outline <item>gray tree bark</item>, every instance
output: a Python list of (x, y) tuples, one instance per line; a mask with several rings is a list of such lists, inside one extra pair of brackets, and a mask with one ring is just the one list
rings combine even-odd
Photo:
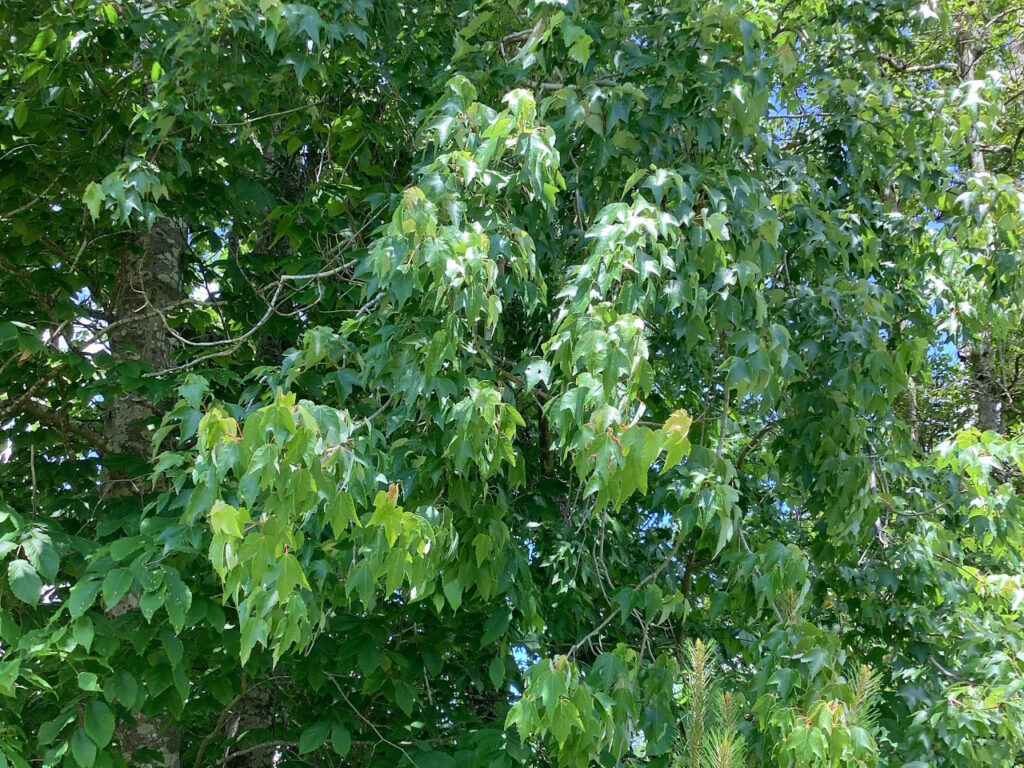
[[(1003, 424), (1001, 403), (997, 386), (995, 350), (988, 331), (982, 331), (961, 353), (961, 358), (967, 363), (976, 410), (978, 428), (983, 431), (1003, 432)], [(963, 80), (974, 80), (976, 62), (981, 50), (981, 42), (976, 37), (974, 30), (962, 26), (957, 30), (956, 45), (957, 74)], [(976, 130), (970, 132), (971, 150), (971, 170), (975, 173), (985, 173), (986, 163)]]
[[(229, 714), (225, 730), (225, 735), (234, 740), (251, 731), (271, 732), (275, 720), (276, 698), (272, 689), (266, 686), (252, 687)], [(233, 758), (231, 747), (225, 748), (223, 755), (223, 764), (228, 768), (273, 768), (277, 745), (264, 736), (262, 740), (267, 743), (257, 749), (251, 750), (247, 749), (244, 755)]]
[[(108, 310), (108, 321), (118, 323), (112, 327), (109, 336), (112, 354), (116, 362), (135, 361), (161, 370), (172, 363), (173, 341), (158, 310), (163, 310), (183, 297), (182, 280), (182, 258), (187, 246), (187, 239), (181, 226), (162, 218), (147, 232), (140, 236), (137, 248), (128, 248), (122, 253)], [(133, 712), (133, 719), (119, 722), (116, 733), (126, 761), (131, 765), (152, 768), (180, 768), (180, 734), (173, 724), (163, 718), (152, 718)], [(116, 453), (130, 454), (146, 461), (151, 454), (149, 421), (157, 415), (157, 405), (136, 393), (127, 393), (116, 402), (109, 403), (104, 422), (104, 435), (111, 450)], [(105, 494), (108, 498), (141, 493), (135, 478), (109, 473), (104, 476)], [(158, 759), (135, 762), (131, 756), (143, 747), (159, 754)], [(123, 603), (110, 611), (113, 616), (137, 608), (137, 601)]]
[(998, 386), (995, 359), (996, 350), (989, 342), (987, 333), (983, 333), (980, 338), (966, 350), (965, 358), (968, 365), (977, 414), (977, 427), (983, 431), (992, 431), (1002, 434), (1005, 428), (1003, 408)]
[[(141, 252), (126, 251), (122, 255), (115, 281), (110, 320), (119, 322), (110, 332), (111, 352), (117, 362), (134, 360), (159, 370), (171, 365), (174, 342), (160, 313), (183, 298), (181, 258), (187, 246), (186, 234), (174, 223), (166, 219), (159, 219), (140, 239)], [(157, 414), (155, 405), (142, 396), (127, 392), (122, 399), (108, 410), (104, 433), (113, 449), (145, 458), (152, 453), (147, 422)]]

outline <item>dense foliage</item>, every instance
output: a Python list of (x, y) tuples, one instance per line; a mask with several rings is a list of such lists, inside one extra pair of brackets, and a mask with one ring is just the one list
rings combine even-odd
[(1014, 0), (936, 5), (927, 0), (769, 0), (390, 2), (323, 0), (5, 1), (0, 11), (0, 768), (34, 766), (489, 766), (1024, 766), (1024, 12)]

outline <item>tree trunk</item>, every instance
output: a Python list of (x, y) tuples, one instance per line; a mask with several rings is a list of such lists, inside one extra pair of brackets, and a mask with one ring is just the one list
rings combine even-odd
[(919, 410), (917, 390), (917, 385), (913, 376), (908, 376), (907, 397), (907, 415), (906, 419), (908, 424), (910, 437), (915, 446), (919, 444), (920, 440), (919, 415)]
[[(274, 691), (266, 685), (249, 689), (244, 697), (230, 713), (225, 730), (226, 736), (233, 740), (238, 738), (251, 731), (271, 732), (273, 728), (276, 704)], [(227, 768), (273, 768), (277, 745), (262, 736), (261, 741), (266, 742), (265, 746), (249, 751), (247, 747), (245, 754), (236, 758), (232, 757), (232, 749), (224, 748), (223, 763)]]
[[(180, 735), (178, 729), (164, 718), (150, 718), (134, 712), (134, 722), (124, 721), (119, 722), (116, 732), (125, 760), (129, 766), (137, 766), (149, 768), (180, 768)], [(132, 759), (133, 753), (143, 748), (154, 751), (161, 756), (150, 761), (137, 762)]]
[[(984, 331), (961, 352), (961, 358), (967, 363), (977, 415), (977, 425), (980, 430), (1001, 433), (1003, 429), (1001, 404), (997, 387), (995, 358), (996, 348), (992, 345), (989, 331)], [(962, 81), (974, 80), (976, 59), (979, 54), (980, 43), (971, 29), (961, 26), (957, 32), (956, 43), (957, 72)], [(980, 147), (977, 130), (973, 127), (969, 136), (971, 143), (971, 171), (976, 174), (984, 173), (986, 169), (984, 153)]]
[[(173, 340), (157, 310), (162, 311), (182, 298), (182, 257), (187, 246), (186, 234), (177, 224), (163, 218), (140, 237), (138, 249), (127, 249), (122, 255), (107, 316), (113, 324), (109, 336), (112, 355), (117, 363), (134, 360), (158, 370), (166, 367), (172, 362)], [(176, 727), (164, 718), (152, 718), (133, 712), (134, 720), (118, 723), (117, 734), (125, 759), (129, 765), (142, 765), (154, 768), (180, 768), (180, 735)], [(112, 452), (132, 455), (146, 462), (151, 454), (149, 423), (157, 414), (157, 405), (136, 393), (126, 393), (116, 402), (109, 403), (104, 426), (104, 435)], [(104, 477), (106, 497), (116, 497), (141, 492), (134, 477), (107, 472)], [(159, 758), (139, 763), (132, 760), (133, 753), (143, 747), (160, 754)], [(121, 614), (137, 606), (137, 600), (133, 605), (126, 604)], [(110, 613), (115, 614), (123, 606), (117, 605)]]
[[(187, 245), (185, 234), (177, 225), (166, 219), (160, 219), (151, 230), (140, 237), (141, 253), (129, 251), (122, 255), (115, 282), (110, 319), (119, 323), (110, 332), (111, 351), (117, 363), (132, 360), (149, 365), (158, 370), (168, 367), (172, 360), (173, 340), (160, 313), (183, 298), (181, 259)], [(112, 449), (148, 460), (151, 453), (150, 438), (147, 422), (156, 415), (155, 405), (136, 393), (127, 393), (107, 411), (105, 434)]]
[(980, 339), (967, 349), (965, 357), (968, 365), (977, 413), (977, 425), (980, 430), (1002, 433), (1004, 428), (1002, 403), (999, 396), (995, 362), (995, 349), (989, 342), (987, 333), (982, 333)]

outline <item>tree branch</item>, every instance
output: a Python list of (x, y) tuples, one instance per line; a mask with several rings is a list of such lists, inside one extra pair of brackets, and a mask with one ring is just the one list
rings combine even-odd
[(7, 221), (30, 208), (42, 199), (56, 183), (58, 177), (53, 179), (47, 187), (38, 195), (27, 203), (8, 212), (0, 215), (0, 221)]
[(937, 71), (943, 71), (952, 74), (956, 74), (957, 72), (955, 65), (943, 62), (931, 64), (913, 65), (908, 65), (898, 61), (888, 54), (880, 53), (878, 56), (879, 60), (885, 62), (896, 70), (901, 74), (916, 74)]
[[(675, 557), (681, 546), (683, 537), (679, 534), (671, 551), (661, 562), (655, 570), (642, 580), (632, 587), (632, 589), (639, 589), (655, 581)], [(571, 647), (565, 655), (569, 658), (573, 658), (580, 648), (609, 625), (620, 612), (617, 610), (612, 610), (601, 623)]]
[(758, 432), (753, 435), (748, 443), (740, 450), (735, 463), (735, 468), (738, 470), (745, 460), (748, 454), (761, 440), (766, 434), (779, 424), (779, 420), (773, 420), (764, 425)]
[(246, 755), (259, 751), (264, 750), (271, 746), (282, 749), (289, 748), (294, 748), (298, 747), (298, 742), (294, 741), (276, 741), (272, 742), (266, 742), (253, 745), (240, 750), (235, 751), (230, 754), (230, 758), (233, 760)]
[(205, 751), (209, 744), (213, 739), (219, 733), (232, 709), (237, 706), (246, 695), (248, 691), (244, 690), (236, 696), (221, 713), (212, 731), (203, 739), (198, 748), (194, 768), (200, 768), (202, 758)]
[(19, 403), (19, 410), (24, 413), (33, 416), (38, 420), (58, 429), (63, 430), (78, 437), (102, 452), (109, 454), (115, 452), (104, 436), (87, 425), (70, 418), (32, 399), (29, 399)]

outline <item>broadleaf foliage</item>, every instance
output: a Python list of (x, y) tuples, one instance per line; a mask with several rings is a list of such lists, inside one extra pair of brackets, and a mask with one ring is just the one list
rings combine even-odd
[(1024, 11), (1013, 1), (850, 0), (372, 2), (368, 0), (35, 1), (0, 4), (0, 613), (0, 767), (377, 765), (421, 768), (542, 766), (1007, 768), (1024, 765)]

